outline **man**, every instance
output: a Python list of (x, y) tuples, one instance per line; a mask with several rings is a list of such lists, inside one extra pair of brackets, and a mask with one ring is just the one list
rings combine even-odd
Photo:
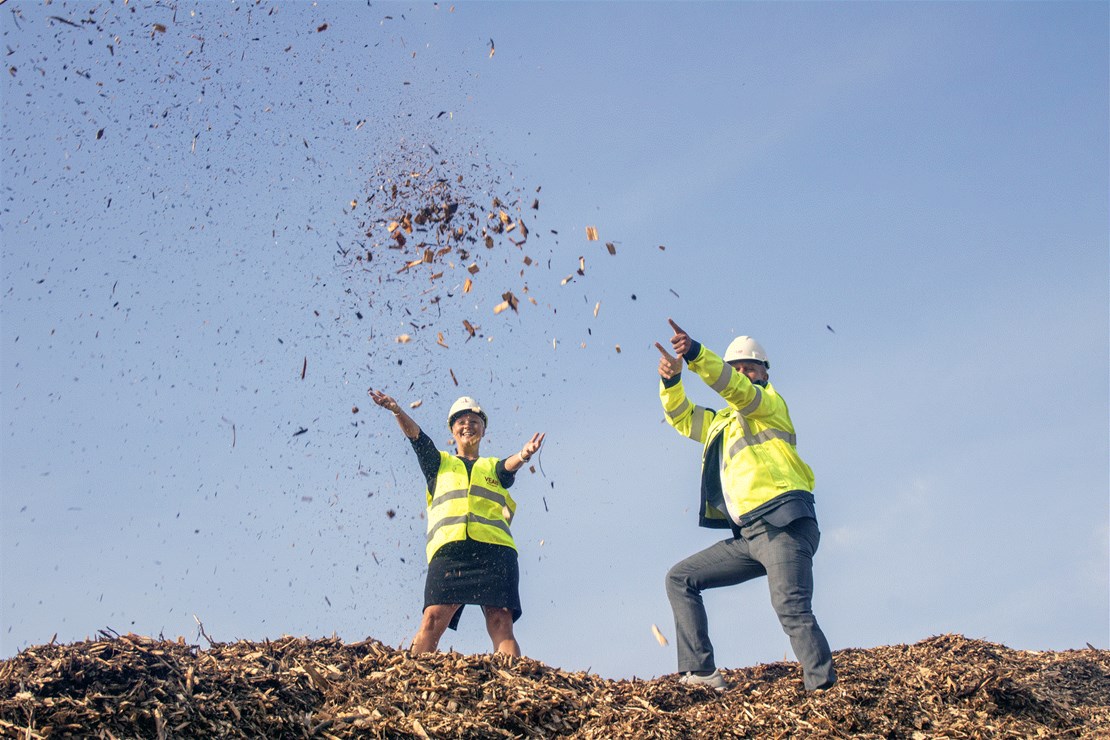
[[(674, 565), (666, 576), (666, 588), (675, 619), (678, 666), (684, 684), (704, 684), (723, 692), (727, 684), (716, 667), (701, 593), (704, 589), (735, 585), (766, 574), (773, 607), (803, 669), (803, 680), (806, 691), (828, 689), (837, 678), (828, 643), (812, 613), (812, 559), (820, 539), (814, 506), (812, 471), (796, 452), (794, 429), (786, 404), (768, 381), (769, 362), (763, 349), (752, 337), (739, 336), (729, 345), (723, 359), (695, 341), (671, 319), (673, 356), (658, 342), (661, 399), (667, 420), (679, 433), (704, 445), (699, 526), (731, 529), (732, 536)], [(726, 405), (720, 412), (690, 403), (680, 379), (683, 358), (690, 369), (722, 397)]]

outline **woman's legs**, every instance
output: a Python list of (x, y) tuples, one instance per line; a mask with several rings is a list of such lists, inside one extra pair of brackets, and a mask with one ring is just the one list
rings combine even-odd
[(483, 612), (485, 616), (487, 629), (493, 644), (495, 652), (517, 657), (521, 655), (520, 648), (513, 634), (513, 625), (512, 610), (505, 608), (483, 606)]
[(442, 635), (447, 628), (455, 614), (461, 605), (457, 604), (447, 605), (429, 605), (424, 610), (420, 626), (411, 646), (411, 653), (416, 654), (435, 651)]

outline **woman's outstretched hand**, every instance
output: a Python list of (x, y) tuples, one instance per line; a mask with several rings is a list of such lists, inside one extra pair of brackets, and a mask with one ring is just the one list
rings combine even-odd
[(544, 439), (545, 433), (536, 433), (523, 446), (519, 454), (521, 460), (525, 462), (529, 460), (540, 448)]
[(402, 410), (398, 403), (391, 397), (383, 392), (373, 389), (369, 389), (368, 394), (375, 404), (392, 412), (394, 416), (397, 420), (404, 434), (410, 439), (417, 439), (421, 432), (419, 425), (406, 413)]
[(374, 403), (390, 411), (396, 415), (400, 412), (400, 408), (397, 402), (391, 397), (383, 392), (373, 389), (369, 389), (368, 394)]

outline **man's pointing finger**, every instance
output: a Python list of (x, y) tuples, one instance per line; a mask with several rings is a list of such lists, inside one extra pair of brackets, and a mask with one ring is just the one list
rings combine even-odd
[(671, 356), (659, 342), (655, 342), (655, 347), (659, 350), (663, 357), (669, 360), (676, 359), (672, 356)]
[(686, 332), (672, 319), (668, 317), (668, 322), (675, 334), (685, 334)]

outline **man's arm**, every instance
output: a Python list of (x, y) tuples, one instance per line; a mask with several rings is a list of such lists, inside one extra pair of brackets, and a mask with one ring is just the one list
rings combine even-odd
[(673, 357), (657, 342), (656, 347), (661, 354), (658, 371), (661, 379), (660, 386), (660, 396), (666, 420), (673, 427), (682, 435), (704, 444), (708, 432), (709, 424), (715, 412), (709, 409), (692, 404), (686, 396), (681, 379), (682, 360), (678, 357)]
[(693, 339), (672, 320), (668, 319), (675, 333), (671, 340), (672, 346), (686, 360), (687, 364), (710, 388), (716, 392), (731, 406), (745, 416), (768, 417), (778, 412), (782, 400), (772, 394), (765, 394), (761, 388), (751, 383), (746, 375), (736, 371), (719, 356)]

